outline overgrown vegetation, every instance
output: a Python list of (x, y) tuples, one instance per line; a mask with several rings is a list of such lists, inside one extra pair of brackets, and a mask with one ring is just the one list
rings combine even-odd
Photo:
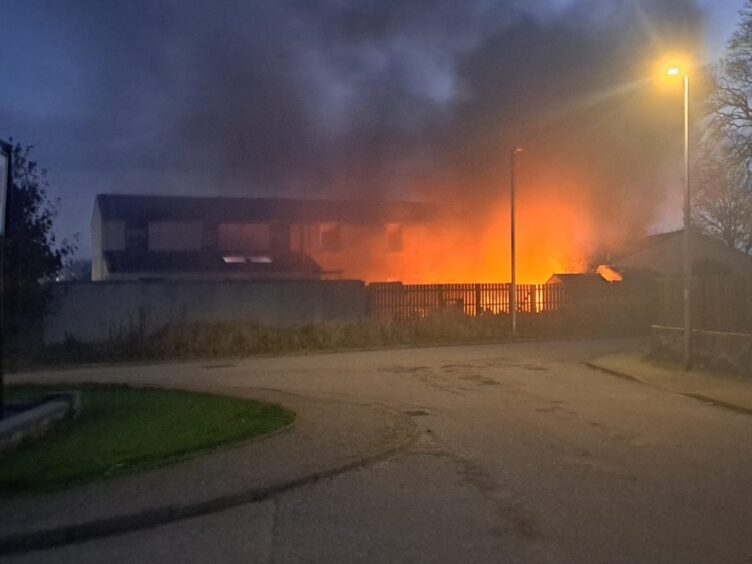
[[(212, 357), (239, 357), (263, 354), (282, 354), (290, 352), (382, 348), (393, 346), (506, 341), (511, 339), (509, 316), (488, 314), (476, 317), (466, 316), (461, 311), (446, 309), (418, 319), (402, 321), (376, 321), (370, 320), (275, 327), (243, 322), (201, 322), (172, 324), (156, 334), (145, 336), (138, 334), (103, 344), (85, 345), (72, 340), (44, 351), (35, 361), (44, 364), (151, 360)], [(518, 333), (521, 338), (587, 337), (624, 336), (647, 334), (653, 311), (642, 297), (625, 295), (618, 298), (582, 301), (563, 308), (558, 312), (534, 313), (520, 313), (518, 317)]]
[[(85, 386), (72, 388), (82, 390), (82, 407), (80, 416), (46, 438), (3, 456), (0, 460), (0, 496), (55, 489), (86, 481), (159, 466), (197, 451), (266, 434), (293, 422), (294, 415), (278, 406), (257, 401), (181, 391), (146, 388), (139, 389), (122, 386)], [(59, 391), (61, 387), (25, 386), (8, 387), (10, 399), (27, 399), (52, 391)]]

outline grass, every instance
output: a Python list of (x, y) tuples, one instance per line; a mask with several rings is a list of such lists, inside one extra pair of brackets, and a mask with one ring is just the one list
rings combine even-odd
[(45, 438), (4, 455), (0, 460), (0, 495), (4, 496), (53, 490), (93, 480), (156, 467), (206, 449), (267, 434), (291, 423), (295, 416), (279, 406), (257, 401), (174, 390), (91, 385), (71, 387), (8, 386), (9, 400), (26, 400), (54, 390), (75, 389), (82, 391), (82, 407), (80, 416)]

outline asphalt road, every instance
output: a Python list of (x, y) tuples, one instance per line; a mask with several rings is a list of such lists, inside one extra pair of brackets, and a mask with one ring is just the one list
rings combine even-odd
[[(151, 529), (9, 558), (7, 562), (275, 562), (697, 562), (752, 563), (752, 417), (585, 368), (581, 361), (601, 353), (639, 347), (635, 341), (592, 341), (433, 348), (266, 358), (242, 361), (176, 364), (99, 371), (96, 379), (218, 388), (263, 387), (354, 402), (385, 404), (410, 413), (421, 424), (422, 433), (413, 446), (388, 460), (279, 495), (274, 499)], [(60, 372), (61, 379), (83, 376)]]

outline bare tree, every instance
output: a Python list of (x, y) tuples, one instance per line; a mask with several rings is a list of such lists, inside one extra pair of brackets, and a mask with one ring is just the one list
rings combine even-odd
[(695, 222), (705, 231), (720, 238), (730, 246), (752, 255), (752, 0), (746, 0), (740, 15), (739, 25), (728, 44), (726, 52), (716, 69), (714, 86), (708, 98), (709, 121), (705, 136), (700, 144), (701, 157), (695, 168)]
[(752, 95), (752, 0), (746, 0), (743, 8), (740, 13), (740, 22), (727, 47), (726, 52), (717, 69), (715, 86), (709, 98), (709, 103), (716, 127), (725, 134), (728, 144), (729, 157), (734, 163), (745, 166), (748, 171), (752, 164), (752, 106), (750, 102)]
[(730, 143), (718, 143), (715, 138), (716, 145), (710, 147), (710, 141), (706, 141), (702, 159), (695, 166), (695, 188), (693, 206), (695, 211), (693, 220), (701, 230), (722, 240), (731, 247), (752, 255), (752, 179), (745, 165), (734, 162), (733, 152), (729, 150)]

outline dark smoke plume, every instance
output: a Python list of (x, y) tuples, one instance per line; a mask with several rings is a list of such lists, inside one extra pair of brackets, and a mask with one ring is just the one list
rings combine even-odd
[(680, 114), (675, 97), (657, 95), (646, 78), (653, 62), (665, 49), (697, 52), (701, 14), (693, 0), (539, 0), (535, 1), (451, 0), (298, 0), (205, 2), (182, 0), (113, 2), (83, 1), (68, 3), (49, 2), (48, 12), (68, 37), (85, 75), (81, 102), (89, 110), (83, 126), (87, 140), (72, 166), (106, 169), (108, 184), (93, 191), (116, 191), (377, 198), (418, 198), (448, 202), (470, 216), (504, 191), (509, 147), (524, 145), (523, 180), (532, 188), (576, 172), (606, 231), (613, 225), (643, 227), (654, 215), (667, 161), (678, 155)]

